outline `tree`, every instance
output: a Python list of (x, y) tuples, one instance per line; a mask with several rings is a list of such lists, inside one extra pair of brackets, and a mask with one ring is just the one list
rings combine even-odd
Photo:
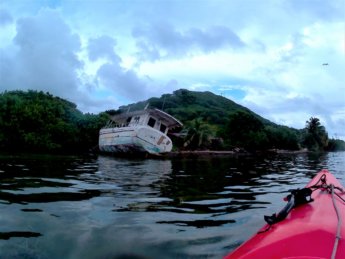
[(301, 147), (299, 147), (298, 131), (287, 127), (281, 126), (266, 126), (265, 128), (266, 134), (268, 138), (270, 148), (278, 149), (297, 150)]
[(192, 150), (204, 147), (208, 145), (209, 144), (212, 133), (211, 127), (200, 119), (195, 119), (190, 122), (187, 126), (187, 134), (184, 140), (184, 145), (182, 145), (186, 148), (192, 149)]
[(109, 115), (105, 113), (97, 115), (84, 114), (77, 110), (75, 104), (61, 98), (52, 96), (48, 93), (39, 92), (30, 90), (26, 92), (22, 91), (13, 91), (0, 93), (0, 126), (1, 130), (0, 137), (0, 151), (41, 152), (83, 152), (97, 145), (99, 129), (103, 126), (108, 119)]
[(330, 139), (327, 147), (327, 151), (345, 151), (345, 141), (338, 139)]
[(306, 125), (304, 131), (303, 145), (309, 149), (315, 151), (321, 151), (325, 150), (328, 145), (328, 134), (326, 131), (324, 126), (322, 126), (319, 119), (315, 117), (311, 117), (307, 122), (306, 120)]
[(186, 104), (191, 104), (195, 102), (196, 101), (196, 97), (192, 94), (194, 93), (185, 89), (181, 89), (179, 90), (174, 91), (174, 95), (178, 96), (183, 103)]
[(230, 146), (235, 147), (242, 147), (249, 150), (266, 149), (268, 144), (268, 140), (264, 127), (263, 123), (256, 117), (252, 114), (247, 112), (242, 111), (238, 111), (230, 115), (228, 124), (227, 124), (224, 135), (226, 140)]

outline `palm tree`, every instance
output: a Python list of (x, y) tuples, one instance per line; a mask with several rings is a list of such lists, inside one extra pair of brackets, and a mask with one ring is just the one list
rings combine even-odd
[(191, 121), (187, 127), (187, 134), (184, 140), (184, 147), (186, 148), (193, 149), (197, 149), (203, 146), (207, 146), (209, 143), (212, 133), (211, 127), (207, 124), (203, 122), (201, 118), (199, 118)]
[(322, 126), (319, 119), (315, 117), (311, 117), (307, 122), (306, 120), (306, 126), (305, 128), (306, 134), (303, 141), (306, 146), (307, 147), (315, 151), (323, 150), (327, 147), (328, 143), (328, 135), (326, 131), (324, 126)]

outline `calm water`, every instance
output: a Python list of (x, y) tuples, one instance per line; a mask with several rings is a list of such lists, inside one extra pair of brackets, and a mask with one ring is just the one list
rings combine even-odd
[(220, 258), (236, 247), (254, 233), (264, 224), (263, 215), (279, 211), (284, 205), (282, 199), (289, 189), (303, 187), (319, 169), (327, 168), (334, 173), (341, 182), (345, 185), (345, 152), (320, 155), (285, 155), (266, 157), (255, 157), (170, 160), (134, 160), (120, 159), (107, 156), (85, 157), (21, 156), (0, 156), (0, 258)]

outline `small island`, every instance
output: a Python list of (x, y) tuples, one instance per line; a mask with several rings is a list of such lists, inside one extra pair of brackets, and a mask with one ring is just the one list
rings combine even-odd
[(130, 110), (134, 111), (143, 109), (149, 104), (151, 108), (160, 109), (181, 121), (184, 126), (177, 131), (167, 132), (174, 145), (171, 156), (177, 156), (182, 154), (207, 155), (215, 155), (241, 153), (270, 152), (302, 152), (309, 151), (316, 152), (345, 150), (345, 141), (338, 139), (329, 138), (327, 131), (318, 118), (312, 116), (306, 120), (305, 129), (296, 129), (273, 123), (248, 109), (224, 97), (208, 92), (197, 92), (181, 89), (169, 94), (165, 94), (158, 98), (154, 97), (144, 101), (121, 107), (117, 110), (108, 110), (97, 114), (81, 113), (75, 104), (63, 99), (41, 91), (6, 91), (0, 94), (0, 152), (60, 153), (67, 154), (97, 152), (100, 129), (108, 122), (111, 116)]

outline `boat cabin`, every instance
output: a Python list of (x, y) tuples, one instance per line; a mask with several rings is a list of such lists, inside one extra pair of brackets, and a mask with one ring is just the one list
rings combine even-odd
[(112, 121), (116, 122), (116, 127), (129, 127), (144, 126), (148, 126), (160, 131), (165, 134), (167, 134), (169, 129), (176, 127), (182, 127), (182, 123), (170, 115), (160, 110), (156, 109), (144, 109), (146, 110), (135, 111), (116, 115), (112, 117)]

